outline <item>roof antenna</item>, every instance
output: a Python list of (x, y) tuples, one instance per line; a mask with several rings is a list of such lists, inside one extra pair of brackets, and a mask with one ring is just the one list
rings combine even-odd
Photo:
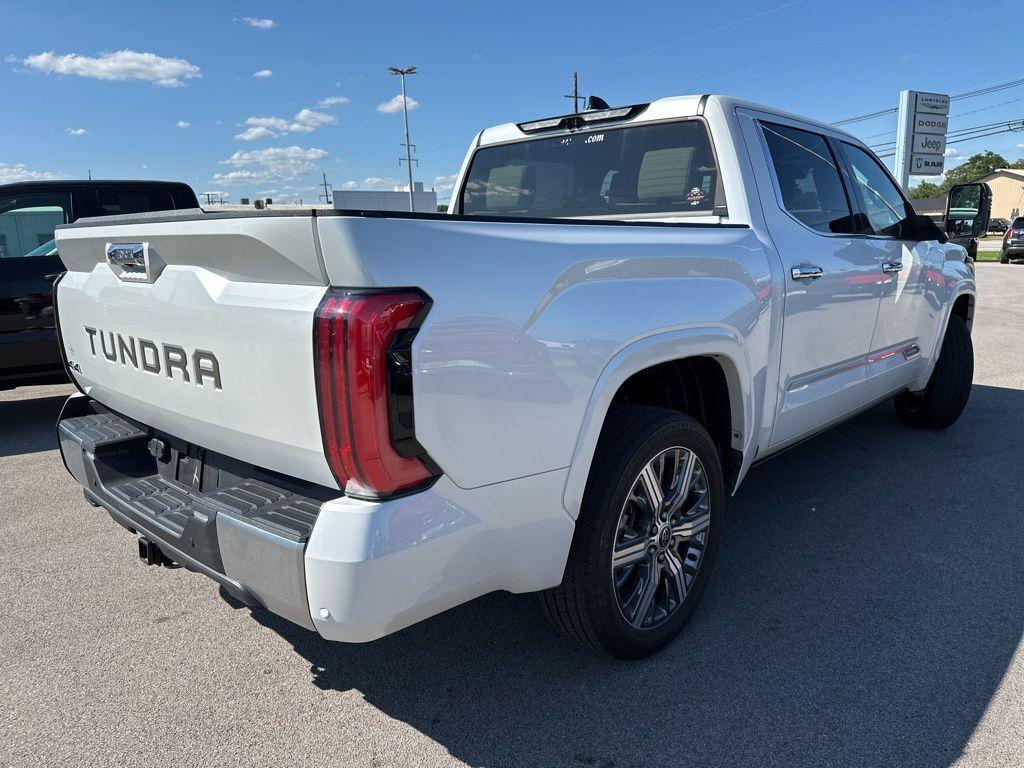
[(597, 96), (591, 95), (588, 99), (586, 107), (586, 111), (599, 110), (604, 110), (611, 109), (610, 105), (603, 99)]

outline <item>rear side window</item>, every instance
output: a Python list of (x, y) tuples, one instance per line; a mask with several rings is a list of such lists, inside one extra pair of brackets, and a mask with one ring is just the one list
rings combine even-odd
[(69, 221), (70, 209), (70, 195), (66, 193), (37, 192), (0, 197), (0, 259), (5, 259), (51, 255), (55, 250), (53, 246), (54, 228)]
[(595, 217), (626, 218), (637, 215), (707, 215), (726, 203), (718, 190), (718, 171), (704, 122), (689, 120), (671, 123), (586, 131), (483, 148), (475, 152), (461, 199), (461, 212), (468, 215), (552, 218), (567, 217)]
[(836, 161), (825, 138), (818, 134), (776, 124), (761, 123), (779, 187), (784, 208), (795, 218), (813, 230), (825, 233), (852, 233), (852, 217), (848, 199), (843, 187)]
[(96, 191), (98, 208), (104, 214), (127, 214), (166, 210), (172, 210), (175, 206), (170, 192), (166, 190), (131, 190), (101, 189)]

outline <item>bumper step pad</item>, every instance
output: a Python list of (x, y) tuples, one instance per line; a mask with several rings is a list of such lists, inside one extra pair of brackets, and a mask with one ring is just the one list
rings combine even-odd
[[(204, 452), (207, 466), (216, 470), (217, 486), (203, 491), (176, 481), (173, 469), (177, 455), (186, 453), (187, 445), (138, 425), (91, 401), (85, 414), (64, 416), (57, 425), (62, 441), (72, 441), (88, 454), (105, 492), (138, 515), (158, 523), (162, 529), (176, 537), (182, 537), (191, 519), (202, 525), (221, 514), (238, 519), (275, 535), (303, 544), (309, 539), (323, 500), (337, 496), (336, 491), (284, 478), (279, 485), (275, 476), (262, 470), (210, 452)], [(166, 439), (177, 446), (168, 461), (158, 462), (150, 453), (147, 442), (154, 436)]]
[(93, 453), (99, 448), (111, 446), (146, 436), (146, 432), (133, 424), (111, 413), (94, 413), (81, 416), (62, 419), (59, 425), (60, 430), (69, 438), (80, 444), (83, 450)]

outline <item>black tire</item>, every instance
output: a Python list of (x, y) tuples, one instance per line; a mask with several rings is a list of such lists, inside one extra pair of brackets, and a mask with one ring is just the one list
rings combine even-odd
[(956, 422), (967, 404), (972, 388), (974, 361), (972, 340), (965, 321), (957, 315), (951, 315), (936, 366), (925, 390), (919, 393), (905, 392), (896, 397), (894, 402), (897, 415), (906, 424), (921, 428), (944, 429)]
[[(541, 602), (551, 622), (567, 637), (618, 659), (639, 659), (658, 651), (675, 638), (691, 616), (706, 587), (714, 561), (723, 524), (725, 498), (721, 464), (715, 445), (705, 428), (693, 418), (672, 410), (622, 403), (611, 408), (597, 447), (562, 584), (541, 594)], [(621, 534), (619, 522), (628, 498), (645, 467), (660, 456), (669, 454), (678, 469), (686, 452), (666, 452), (678, 447), (685, 448), (696, 457), (694, 476), (702, 469), (698, 486), (702, 505), (704, 532), (689, 539), (671, 539), (675, 558), (668, 550), (627, 568), (660, 568), (655, 562), (692, 566), (691, 555), (696, 549), (701, 553), (695, 572), (686, 572), (692, 579), (682, 600), (674, 599), (679, 592), (672, 578), (660, 579), (659, 594), (669, 607), (659, 625), (640, 628), (626, 620), (613, 574), (612, 553)], [(685, 493), (675, 495), (684, 507), (698, 497), (688, 486)], [(634, 541), (652, 541), (646, 532)], [(679, 549), (685, 546), (688, 550), (681, 563)], [(672, 526), (672, 518), (661, 526)]]
[(1010, 263), (1010, 259), (1008, 255), (1004, 252), (1005, 253), (1001, 253), (1000, 259), (1000, 263), (1003, 264), (1008, 264)]

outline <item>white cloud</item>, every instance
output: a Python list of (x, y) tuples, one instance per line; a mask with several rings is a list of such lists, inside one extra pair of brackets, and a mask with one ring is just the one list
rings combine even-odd
[(437, 193), (439, 200), (449, 199), (454, 189), (456, 179), (458, 174), (453, 174), (444, 176), (436, 176), (433, 183), (433, 188)]
[(9, 164), (0, 162), (0, 184), (2, 184), (25, 181), (50, 180), (60, 178), (57, 174), (46, 171), (37, 171), (29, 169), (25, 164), (21, 163)]
[(944, 153), (944, 157), (956, 157), (960, 155), (960, 151), (952, 147), (947, 147)]
[(323, 107), (330, 107), (332, 106), (349, 104), (351, 100), (346, 97), (341, 95), (327, 97), (318, 101), (318, 106)]
[(275, 28), (277, 24), (274, 20), (266, 18), (243, 17), (234, 19), (234, 20), (262, 30), (267, 30)]
[(362, 180), (350, 180), (345, 182), (341, 185), (341, 189), (347, 190), (391, 191), (394, 187), (403, 184), (402, 180), (394, 177), (369, 177)]
[(182, 87), (187, 80), (201, 77), (200, 68), (183, 59), (162, 57), (152, 53), (122, 50), (93, 57), (75, 53), (59, 54), (49, 51), (30, 56), (19, 61), (26, 67), (50, 74), (71, 75), (110, 81), (142, 80), (166, 87)]
[[(302, 131), (311, 131), (322, 125), (331, 124), (336, 122), (336, 118), (328, 114), (309, 109), (305, 107), (294, 116), (295, 124), (302, 126)], [(290, 130), (298, 130), (293, 125)]]
[(254, 126), (246, 129), (240, 133), (235, 135), (235, 138), (245, 141), (251, 141), (266, 138), (273, 138), (278, 135), (268, 128), (261, 126)]
[(65, 133), (71, 136), (80, 136), (86, 134), (86, 129), (82, 128), (66, 128)]
[(268, 69), (262, 69), (253, 73), (253, 77), (260, 78), (270, 78), (273, 74), (272, 70)]
[[(398, 112), (402, 110), (402, 95), (399, 94), (391, 99), (378, 105), (376, 109), (380, 112), (386, 114), (390, 114)], [(419, 103), (411, 97), (407, 97), (407, 104), (410, 111), (418, 107)]]
[(190, 122), (183, 120), (179, 120), (176, 124), (177, 127), (181, 129), (186, 129), (190, 128), (192, 124)]
[(274, 138), (287, 133), (307, 133), (312, 132), (322, 125), (332, 124), (336, 122), (336, 118), (331, 115), (306, 108), (297, 113), (290, 121), (286, 119), (277, 117), (248, 117), (243, 124), (247, 128), (234, 137), (244, 141), (268, 138)]
[(313, 170), (317, 162), (329, 156), (325, 150), (317, 148), (303, 148), (298, 146), (265, 148), (258, 150), (236, 152), (220, 164), (233, 169), (225, 173), (217, 173), (211, 178), (214, 183), (225, 186), (254, 185), (266, 186), (280, 182), (294, 179)]
[(266, 138), (273, 138), (278, 135), (268, 128), (261, 126), (254, 126), (246, 129), (240, 133), (235, 135), (235, 138), (245, 141), (251, 141)]

